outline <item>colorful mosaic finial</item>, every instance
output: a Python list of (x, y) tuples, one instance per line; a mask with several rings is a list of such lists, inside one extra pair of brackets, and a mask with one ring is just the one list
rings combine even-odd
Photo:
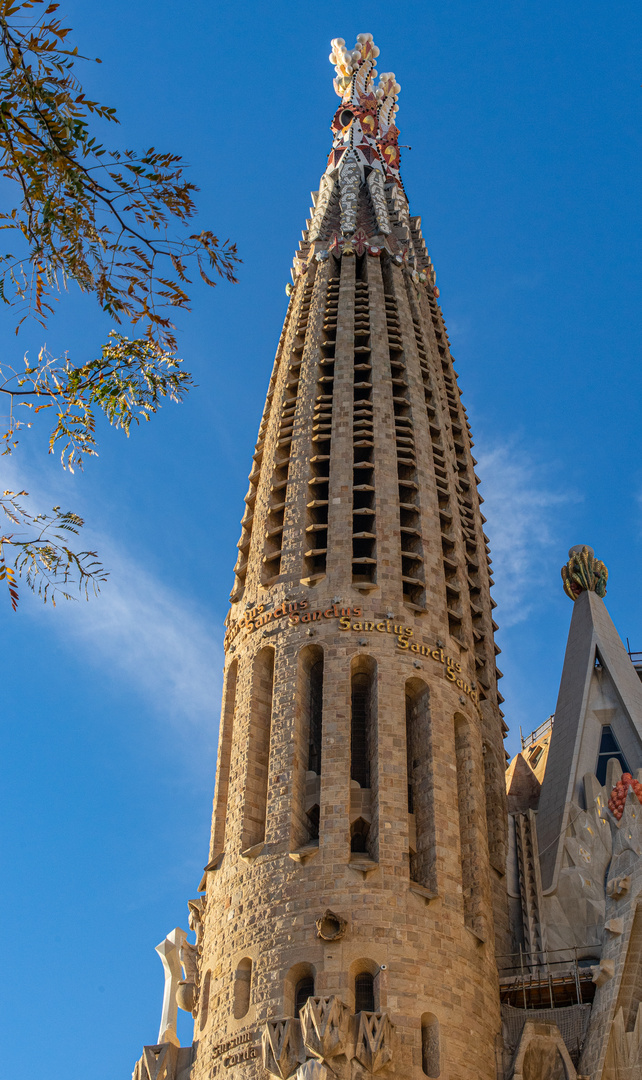
[(333, 118), (332, 129), (335, 135), (332, 151), (329, 158), (329, 167), (337, 167), (344, 156), (353, 157), (361, 169), (375, 169), (387, 177), (389, 173), (399, 184), (399, 165), (398, 130), (393, 122), (398, 109), (397, 99), (401, 88), (393, 72), (379, 75), (379, 83), (375, 85), (377, 76), (376, 61), (380, 51), (374, 44), (371, 34), (359, 34), (355, 48), (350, 52), (341, 38), (333, 39), (330, 60), (335, 66), (334, 89), (343, 102)]
[(569, 561), (561, 570), (565, 593), (575, 601), (582, 591), (593, 591), (602, 599), (606, 594), (606, 586), (608, 578), (608, 571), (604, 563), (595, 559), (593, 549), (585, 545), (577, 545), (569, 550)]
[(294, 283), (308, 270), (311, 260), (322, 262), (333, 257), (370, 255), (377, 258), (386, 250), (396, 264), (409, 269), (416, 287), (423, 285), (437, 296), (434, 269), (420, 232), (420, 220), (411, 218), (400, 174), (399, 130), (396, 125), (400, 87), (393, 72), (377, 73), (378, 50), (370, 33), (359, 34), (354, 48), (349, 50), (343, 38), (333, 38), (329, 60), (335, 67), (334, 89), (341, 101), (332, 120), (333, 143), (311, 212), (309, 226), (295, 257), (292, 273)]

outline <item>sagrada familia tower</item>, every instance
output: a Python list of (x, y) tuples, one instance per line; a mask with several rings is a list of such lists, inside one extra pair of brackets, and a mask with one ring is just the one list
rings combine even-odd
[[(393, 1080), (570, 1080), (642, 1080), (642, 684), (604, 606), (607, 572), (588, 547), (573, 548), (562, 576), (574, 610), (556, 714), (528, 737), (507, 772), (488, 546), (470, 434), (419, 216), (412, 216), (401, 178), (396, 75), (376, 73), (378, 50), (367, 33), (349, 50), (341, 38), (331, 43), (338, 107), (332, 122), (333, 144), (294, 263), (288, 306), (252, 460), (225, 639), (226, 658), (211, 846), (197, 898), (188, 901), (190, 933), (177, 928), (157, 947), (167, 975), (158, 1043), (145, 1046), (133, 1080)], [(181, 1048), (175, 1027), (178, 1006), (194, 1015), (193, 1044)]]

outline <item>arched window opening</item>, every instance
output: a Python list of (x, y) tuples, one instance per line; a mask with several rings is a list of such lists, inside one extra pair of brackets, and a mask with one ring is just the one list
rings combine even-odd
[(318, 803), (310, 808), (307, 812), (309, 839), (312, 841), (319, 839), (320, 809)]
[(264, 842), (266, 829), (269, 766), (274, 670), (274, 650), (268, 647), (261, 650), (255, 658), (253, 672), (247, 771), (245, 793), (242, 849), (246, 850)]
[(409, 837), (410, 849), (409, 870), (410, 880), (432, 891), (436, 891), (436, 851), (433, 768), (433, 742), (429, 690), (426, 684), (417, 677), (407, 680), (405, 687), (406, 754), (407, 764), (408, 812), (415, 818), (409, 822)]
[(309, 675), (309, 737), (308, 770), (320, 775), (321, 771), (322, 737), (323, 693), (323, 682), (324, 666), (323, 657), (312, 665)]
[(298, 962), (286, 974), (284, 982), (284, 1016), (298, 1018), (307, 998), (314, 995), (315, 988), (316, 970), (312, 964), (305, 962)]
[(378, 727), (377, 706), (378, 698), (377, 665), (373, 657), (363, 654), (357, 654), (352, 658), (351, 665), (350, 687), (351, 699), (350, 822), (358, 817), (367, 819), (358, 828), (351, 828), (351, 840), (356, 831), (367, 835), (367, 845), (363, 848), (363, 841), (355, 840), (361, 846), (351, 848), (356, 852), (364, 852), (366, 848), (372, 860), (378, 861), (379, 823), (380, 812), (379, 801), (379, 788)]
[(362, 1012), (375, 1012), (374, 989), (374, 976), (369, 972), (360, 972), (355, 977), (355, 1013)]
[(301, 1010), (309, 998), (314, 996), (315, 990), (314, 976), (305, 976), (296, 983), (295, 994), (295, 1007), (294, 1012), (295, 1018), (299, 1018)]
[(371, 690), (372, 678), (367, 672), (359, 671), (352, 675), (351, 700), (351, 779), (356, 781), (363, 788), (370, 788), (371, 696)]
[(414, 807), (415, 803), (414, 792), (414, 768), (420, 763), (413, 760), (413, 704), (412, 699), (406, 692), (405, 705), (406, 723), (407, 776), (408, 806), (408, 813), (414, 814)]
[(486, 935), (483, 917), (481, 911), (481, 885), (476, 870), (476, 854), (480, 840), (478, 823), (479, 817), (475, 794), (475, 775), (474, 764), (475, 758), (472, 729), (468, 721), (460, 714), (455, 714), (455, 746), (458, 820), (459, 824), (461, 871), (464, 917), (466, 924), (481, 940), (485, 940)]
[(291, 824), (290, 843), (292, 851), (298, 851), (311, 843), (319, 843), (320, 776), (322, 760), (324, 653), (319, 645), (305, 645), (298, 654), (293, 755), (293, 778), (291, 804)]
[(351, 826), (351, 842), (350, 849), (352, 853), (368, 853), (368, 844), (369, 824), (362, 818), (358, 818)]
[[(485, 787), (486, 819), (490, 864), (503, 875), (506, 869), (507, 847), (508, 842), (505, 785), (505, 769), (503, 745), (499, 739), (495, 742), (488, 739), (484, 741), (482, 750)], [(538, 747), (537, 752), (529, 762), (534, 770), (543, 752), (543, 747)]]
[(423, 1075), (435, 1080), (441, 1076), (440, 1060), (439, 1022), (432, 1013), (424, 1013), (421, 1018), (422, 1064)]
[(246, 1015), (249, 1009), (251, 988), (252, 970), (252, 960), (246, 957), (241, 960), (236, 970), (234, 984), (233, 1011), (235, 1019), (240, 1019)]

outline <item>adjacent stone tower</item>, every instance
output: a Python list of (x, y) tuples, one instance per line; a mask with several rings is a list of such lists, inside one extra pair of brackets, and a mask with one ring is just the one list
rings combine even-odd
[(339, 38), (332, 43), (339, 105), (332, 124), (333, 145), (295, 261), (292, 286), (251, 469), (227, 627), (223, 702), (211, 852), (202, 886), (206, 901), (193, 907), (200, 922), (196, 1000), (182, 989), (196, 1016), (192, 1079), (338, 1076), (345, 1080), (378, 1072), (409, 1080), (431, 1077), (494, 1080), (500, 1019), (495, 947), (506, 953), (504, 753), (487, 545), (467, 422), (419, 218), (411, 216), (399, 171), (396, 78), (376, 71), (377, 48), (365, 33), (350, 52)]

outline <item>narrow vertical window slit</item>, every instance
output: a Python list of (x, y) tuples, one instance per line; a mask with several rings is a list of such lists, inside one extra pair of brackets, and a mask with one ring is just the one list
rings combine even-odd
[(261, 650), (254, 659), (250, 707), (250, 725), (247, 758), (247, 767), (244, 800), (242, 851), (265, 842), (272, 710), (274, 661), (274, 650), (268, 647)]
[(400, 525), (402, 590), (404, 601), (413, 607), (423, 610), (425, 606), (424, 564), (415, 440), (406, 361), (396, 300), (393, 291), (393, 283), (390, 265), (387, 261), (384, 265), (385, 304), (396, 445)]

